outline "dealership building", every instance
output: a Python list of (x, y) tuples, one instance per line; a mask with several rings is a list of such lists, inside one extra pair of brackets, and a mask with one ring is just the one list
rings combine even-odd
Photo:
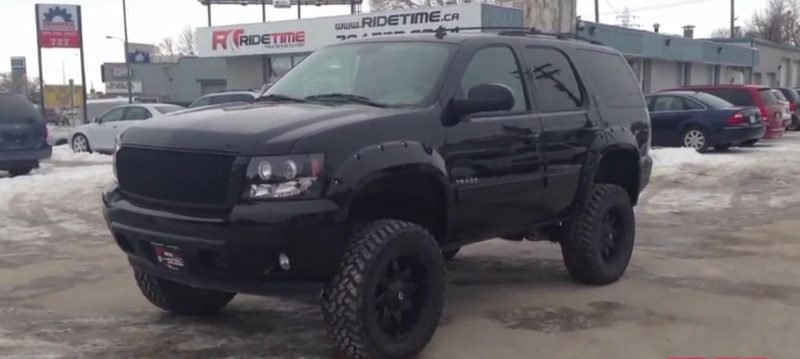
[(388, 11), (362, 14), (260, 23), (199, 28), (197, 32), (198, 51), (201, 58), (212, 58), (223, 59), (225, 63), (225, 80), (229, 89), (254, 89), (275, 81), (299, 63), (312, 52), (322, 47), (357, 38), (426, 32), (431, 32), (440, 26), (447, 28), (463, 27), (495, 27), (499, 26), (518, 27), (523, 26), (524, 16), (520, 9), (477, 3), (470, 4)]

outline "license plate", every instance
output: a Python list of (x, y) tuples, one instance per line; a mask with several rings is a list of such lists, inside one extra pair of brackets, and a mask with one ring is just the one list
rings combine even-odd
[(174, 270), (180, 270), (184, 268), (184, 260), (180, 248), (175, 246), (170, 246), (158, 243), (152, 243), (156, 257), (156, 258), (161, 265), (169, 269)]
[(759, 122), (756, 116), (755, 115), (751, 115), (750, 117), (749, 115), (749, 122), (752, 124), (757, 124)]

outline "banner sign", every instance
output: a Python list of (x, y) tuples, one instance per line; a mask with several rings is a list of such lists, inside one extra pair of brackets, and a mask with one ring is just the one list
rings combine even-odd
[(80, 48), (80, 43), (79, 24), (78, 5), (48, 4), (37, 4), (36, 8), (38, 27), (38, 34), (42, 48)]
[[(128, 85), (127, 81), (110, 81), (105, 83), (105, 92), (108, 94), (128, 94)], [(141, 81), (132, 81), (131, 84), (132, 89), (131, 93), (142, 93), (143, 86)]]
[(199, 57), (214, 57), (311, 52), (325, 46), (349, 39), (426, 32), (431, 32), (440, 26), (448, 28), (481, 26), (481, 4), (477, 3), (470, 4), (424, 8), (398, 10), (352, 15), (240, 25), (199, 28), (197, 35)]

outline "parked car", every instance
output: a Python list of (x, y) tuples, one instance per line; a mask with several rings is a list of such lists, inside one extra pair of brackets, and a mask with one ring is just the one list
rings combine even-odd
[(787, 131), (791, 125), (791, 104), (789, 100), (785, 97), (781, 91), (777, 89), (773, 89), (773, 92), (778, 101), (783, 107), (783, 123)]
[(792, 121), (787, 130), (796, 130), (800, 129), (800, 105), (800, 95), (796, 89), (790, 88), (780, 88), (778, 89), (789, 102), (790, 103), (791, 119)]
[(51, 147), (47, 141), (48, 135), (46, 121), (29, 100), (22, 96), (11, 93), (0, 93), (0, 170), (9, 172), (11, 176), (23, 175), (30, 173), (32, 169), (37, 168), (40, 160), (51, 157)]
[(189, 315), (212, 314), (227, 305), (238, 292), (289, 295), (279, 288), (306, 286), (322, 289), (322, 312), (337, 347), (351, 358), (406, 358), (421, 352), (439, 325), (445, 299), (445, 258), (451, 258), (465, 245), (501, 236), (513, 240), (549, 238), (560, 245), (567, 271), (578, 282), (595, 285), (611, 284), (623, 276), (633, 252), (635, 223), (633, 209), (651, 174), (649, 115), (637, 79), (624, 57), (616, 50), (575, 40), (562, 40), (516, 31), (505, 34), (427, 34), (359, 39), (319, 49), (281, 78), (253, 105), (233, 104), (170, 116), (170, 120), (148, 121), (126, 130), (115, 159), (117, 179), (103, 190), (104, 215), (111, 233), (133, 267), (135, 279), (145, 299), (166, 311)]
[[(785, 110), (784, 105), (780, 104), (771, 88), (757, 85), (694, 85), (672, 90), (686, 90), (703, 92), (708, 93), (721, 98), (737, 106), (746, 107), (758, 107), (761, 113), (761, 118), (766, 127), (763, 138), (768, 139), (781, 137), (785, 131), (784, 119), (783, 118)], [(750, 140), (741, 145), (748, 146), (755, 144), (758, 140)]]
[(127, 128), (141, 121), (160, 116), (183, 109), (183, 107), (169, 104), (157, 104), (143, 104), (125, 105), (114, 107), (98, 117), (94, 118), (91, 123), (75, 127), (70, 134), (69, 138), (71, 147), (74, 152), (92, 152), (113, 153), (118, 135)]
[(223, 92), (205, 95), (194, 101), (188, 108), (194, 108), (206, 106), (238, 102), (245, 103), (254, 103), (259, 94), (249, 91), (226, 91), (228, 92)]
[(735, 145), (754, 140), (758, 140), (763, 136), (764, 126), (760, 117), (760, 111), (754, 107), (737, 107), (729, 102), (712, 95), (703, 92), (687, 91), (666, 91), (646, 97), (650, 113), (652, 128), (652, 143), (656, 146), (667, 146), (690, 147), (702, 152), (712, 148), (723, 151)]

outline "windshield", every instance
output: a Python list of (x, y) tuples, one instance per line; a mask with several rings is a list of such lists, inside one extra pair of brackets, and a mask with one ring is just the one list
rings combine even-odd
[[(368, 43), (352, 44), (328, 47), (317, 51), (288, 73), (265, 93), (265, 96), (284, 96), (299, 99), (304, 99), (345, 101), (356, 96), (378, 103), (391, 106), (403, 106), (420, 104), (431, 95), (454, 47), (449, 45), (419, 42), (394, 42), (392, 43)], [(339, 96), (325, 97), (334, 94)]]
[(700, 92), (693, 95), (696, 99), (700, 101), (708, 107), (713, 108), (722, 108), (735, 107), (732, 103), (725, 100), (719, 97), (709, 94)]

